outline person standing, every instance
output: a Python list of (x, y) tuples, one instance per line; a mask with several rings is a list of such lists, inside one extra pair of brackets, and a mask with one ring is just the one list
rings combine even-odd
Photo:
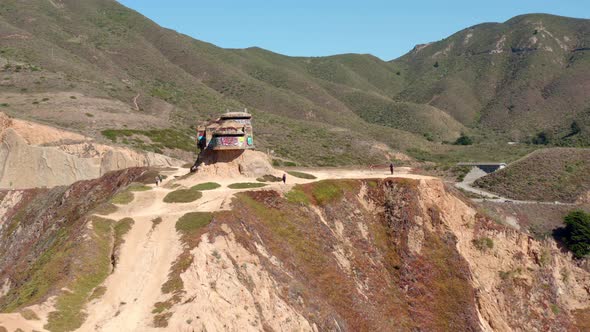
[(282, 177), (282, 181), (285, 185), (286, 183), (286, 174), (284, 173)]
[(392, 176), (394, 173), (394, 164), (392, 163), (391, 162), (389, 166), (390, 170)]

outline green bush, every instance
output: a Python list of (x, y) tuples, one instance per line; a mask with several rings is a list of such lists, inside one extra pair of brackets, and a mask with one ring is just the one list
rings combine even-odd
[(581, 210), (576, 210), (569, 213), (564, 219), (566, 225), (564, 237), (566, 245), (570, 251), (572, 251), (575, 257), (582, 258), (590, 255), (590, 214), (587, 213)]
[(460, 137), (454, 142), (454, 145), (472, 145), (473, 143), (473, 142), (472, 138), (471, 138), (463, 133), (462, 133)]

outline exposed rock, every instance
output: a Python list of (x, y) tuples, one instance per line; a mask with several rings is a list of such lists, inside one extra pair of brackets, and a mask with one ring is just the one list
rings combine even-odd
[(77, 181), (97, 178), (111, 171), (133, 167), (154, 166), (159, 167), (180, 166), (185, 162), (162, 155), (150, 152), (139, 152), (125, 148), (112, 147), (96, 143), (90, 139), (78, 134), (69, 132), (46, 126), (20, 120), (13, 120), (0, 113), (0, 188), (19, 189), (41, 187), (51, 187), (71, 184)]

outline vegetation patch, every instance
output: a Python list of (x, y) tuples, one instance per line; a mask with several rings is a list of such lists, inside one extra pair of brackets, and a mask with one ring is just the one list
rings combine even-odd
[(483, 237), (476, 239), (472, 240), (472, 242), (477, 249), (481, 251), (485, 251), (493, 249), (494, 245), (493, 241), (491, 238), (487, 237)]
[(40, 319), (36, 313), (33, 310), (26, 308), (20, 311), (21, 316), (27, 320), (40, 320)]
[(301, 204), (308, 205), (310, 204), (310, 200), (308, 196), (302, 189), (300, 186), (295, 186), (295, 187), (285, 194), (285, 198), (291, 203)]
[(134, 198), (134, 196), (133, 192), (125, 190), (116, 194), (111, 200), (111, 203), (115, 204), (122, 205), (128, 204), (132, 202)]
[(167, 203), (187, 203), (195, 201), (202, 197), (202, 192), (191, 188), (189, 189), (180, 189), (169, 193), (164, 197), (163, 201)]
[(283, 178), (268, 174), (266, 175), (265, 175), (256, 179), (257, 181), (262, 182), (281, 182)]
[(163, 220), (161, 217), (157, 217), (157, 218), (152, 219), (152, 230), (156, 228)]
[(213, 218), (213, 214), (208, 212), (191, 212), (182, 216), (177, 222), (175, 226), (176, 230), (181, 234), (181, 242), (185, 245), (184, 250), (175, 261), (172, 266), (168, 276), (168, 280), (163, 284), (161, 289), (164, 294), (173, 294), (167, 301), (156, 303), (152, 312), (155, 314), (154, 319), (154, 324), (166, 327), (169, 319), (172, 313), (166, 312), (175, 304), (181, 301), (181, 295), (184, 285), (180, 275), (190, 267), (193, 261), (191, 250), (197, 246), (201, 235), (206, 226), (210, 224)]
[(129, 191), (133, 192), (137, 192), (148, 191), (152, 189), (153, 188), (144, 184), (138, 183), (133, 183), (126, 189)]
[(334, 181), (329, 180), (325, 180), (316, 183), (313, 185), (312, 194), (314, 198), (318, 204), (323, 205), (338, 199), (342, 197), (344, 192), (342, 188)]
[(112, 203), (107, 202), (107, 203), (102, 204), (93, 210), (93, 213), (101, 215), (108, 215), (114, 213), (118, 210), (118, 207)]
[[(161, 153), (163, 148), (175, 149), (192, 152), (196, 150), (194, 139), (186, 132), (172, 128), (168, 129), (140, 130), (130, 129), (113, 129), (103, 130), (101, 134), (108, 139), (114, 142), (122, 142), (133, 146), (139, 149)], [(145, 139), (140, 138), (148, 138), (150, 143), (146, 143)]]
[[(56, 303), (56, 311), (49, 313), (48, 322), (45, 328), (52, 331), (70, 331), (79, 328), (82, 324), (86, 315), (82, 310), (95, 288), (99, 286), (106, 278), (110, 272), (111, 265), (112, 235), (113, 232), (112, 227), (113, 221), (108, 219), (93, 217), (92, 223), (93, 227), (92, 240), (84, 243), (81, 249), (78, 244), (70, 250), (80, 251), (85, 253), (89, 256), (82, 260), (72, 284), (68, 286), (69, 291), (64, 291), (58, 297)], [(46, 271), (49, 273), (55, 273), (58, 271)]]
[(590, 214), (581, 210), (577, 210), (569, 213), (564, 219), (566, 227), (563, 235), (564, 241), (568, 249), (573, 253), (576, 258), (582, 258), (590, 256)]
[(267, 184), (261, 183), (236, 183), (228, 185), (228, 188), (233, 189), (248, 189), (259, 188), (267, 186)]
[(287, 171), (288, 174), (295, 177), (305, 179), (317, 179), (317, 177), (311, 174), (306, 173), (302, 172), (294, 171)]
[(213, 190), (221, 187), (221, 185), (217, 183), (213, 182), (208, 182), (204, 183), (201, 183), (190, 188), (193, 190), (197, 190), (202, 191), (209, 190)]

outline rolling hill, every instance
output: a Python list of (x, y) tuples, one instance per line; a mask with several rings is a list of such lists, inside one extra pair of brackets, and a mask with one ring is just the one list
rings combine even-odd
[[(0, 23), (1, 109), (9, 115), (63, 127), (117, 143), (189, 159), (194, 148), (183, 143), (190, 139), (195, 124), (227, 109), (248, 108), (256, 117), (257, 147), (274, 151), (277, 156), (312, 165), (334, 165), (384, 162), (399, 155), (398, 151), (432, 160), (473, 158), (507, 140), (525, 140), (545, 130), (556, 138), (577, 120), (581, 139), (569, 140), (577, 145), (587, 144), (588, 107), (589, 63), (587, 52), (589, 21), (542, 15), (532, 15), (515, 18), (503, 24), (486, 24), (470, 28), (437, 43), (418, 47), (399, 59), (387, 62), (370, 55), (348, 54), (325, 57), (288, 57), (258, 48), (224, 49), (161, 27), (150, 20), (112, 0), (37, 0), (24, 2), (9, 0), (0, 3)], [(466, 148), (449, 145), (463, 132), (476, 137), (476, 146)], [(531, 149), (500, 152), (497, 157), (511, 161)]]

